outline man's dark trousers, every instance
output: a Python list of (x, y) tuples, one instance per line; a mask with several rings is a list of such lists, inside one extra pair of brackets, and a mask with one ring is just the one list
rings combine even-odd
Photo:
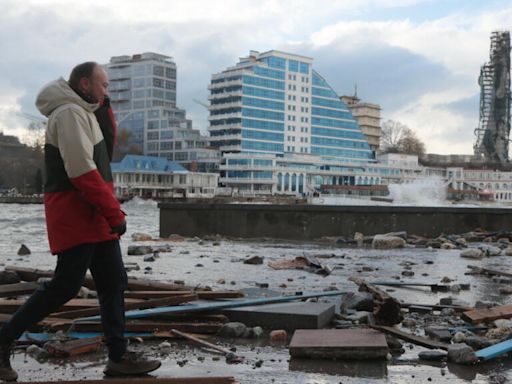
[(117, 362), (126, 350), (126, 342), (124, 338), (125, 317), (124, 312), (124, 291), (127, 286), (127, 277), (118, 240), (80, 245), (59, 253), (53, 279), (36, 290), (27, 301), (0, 330), (0, 344), (8, 344), (18, 339), (24, 331), (57, 310), (69, 300), (75, 297), (83, 283), (86, 272), (89, 268), (95, 283), (101, 310), (102, 323), (110, 358)]

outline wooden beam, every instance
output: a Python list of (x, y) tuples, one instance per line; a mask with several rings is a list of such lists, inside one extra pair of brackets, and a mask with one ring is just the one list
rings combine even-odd
[[(58, 309), (62, 311), (69, 311), (82, 310), (87, 308), (91, 308), (98, 307), (99, 303), (97, 299), (72, 299)], [(20, 306), (24, 304), (26, 300), (22, 299), (0, 299), (0, 313), (14, 313)], [(143, 302), (143, 300), (131, 299), (127, 299), (129, 304), (135, 304)], [(58, 317), (57, 315), (52, 317)]]
[(12, 297), (30, 294), (37, 289), (40, 285), (34, 282), (20, 282), (22, 283), (8, 284), (4, 285), (0, 285), (0, 298), (8, 297)]
[(403, 317), (401, 313), (401, 306), (400, 302), (381, 289), (371, 284), (367, 283), (362, 279), (357, 277), (352, 277), (348, 279), (359, 286), (359, 290), (372, 293), (374, 300), (374, 309), (373, 313), (377, 324), (386, 325), (392, 325), (400, 323), (402, 321)]
[[(200, 334), (216, 334), (222, 327), (224, 323), (199, 323), (161, 322), (139, 321), (137, 322), (127, 322), (125, 325), (125, 331), (130, 332), (151, 332), (170, 331), (174, 329), (185, 332)], [(101, 322), (84, 322), (82, 323), (76, 323), (73, 328), (76, 332), (102, 332), (103, 328)]]
[[(151, 308), (172, 306), (191, 301), (197, 300), (197, 295), (193, 294), (189, 294), (187, 295), (183, 295), (151, 300), (140, 300), (136, 302), (131, 302), (125, 303), (125, 310), (139, 310)], [(100, 311), (100, 307), (99, 307), (59, 312), (52, 315), (54, 316), (52, 317), (68, 319), (76, 319), (82, 317), (99, 315)]]
[(371, 326), (371, 328), (387, 333), (391, 334), (399, 338), (430, 349), (439, 349), (448, 350), (448, 344), (443, 343), (435, 341), (422, 337), (414, 335), (409, 333), (403, 332), (393, 327), (385, 326), (380, 326)]
[[(176, 291), (191, 290), (192, 288), (184, 285), (163, 283), (161, 282), (144, 279), (140, 279), (128, 278), (128, 289), (134, 291)], [(41, 277), (53, 277), (53, 271), (41, 270), (30, 268), (14, 266), (7, 266), (4, 270), (16, 272), (23, 281), (36, 281)], [(92, 290), (96, 290), (93, 278), (87, 274), (82, 285)]]
[[(128, 377), (118, 378), (108, 378), (108, 384), (184, 384), (238, 384), (234, 377), (197, 377), (191, 377), (159, 378)], [(105, 384), (105, 380), (75, 380), (73, 381), (58, 381), (59, 384)], [(17, 384), (56, 384), (56, 381), (38, 381), (36, 382), (17, 382)]]
[(481, 267), (468, 265), (467, 268), (471, 269), (471, 272), (467, 272), (466, 274), (481, 274), (491, 276), (499, 276), (512, 277), (512, 273), (507, 272), (503, 271), (490, 269)]
[(460, 317), (464, 320), (470, 322), (474, 324), (491, 321), (499, 319), (507, 319), (512, 318), (512, 305), (506, 305), (498, 307), (481, 309), (473, 309), (469, 311), (464, 312)]
[(217, 299), (238, 298), (245, 297), (244, 293), (240, 291), (194, 291), (189, 291), (125, 291), (125, 298), (147, 299), (149, 298), (153, 299), (180, 295), (191, 294), (197, 294), (198, 299)]

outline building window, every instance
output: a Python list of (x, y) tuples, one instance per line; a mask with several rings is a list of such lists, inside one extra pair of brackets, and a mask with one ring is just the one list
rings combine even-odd
[(154, 129), (158, 129), (159, 127), (159, 121), (157, 120), (150, 120), (152, 121), (148, 121), (148, 125), (147, 127), (149, 130)]
[(164, 88), (164, 80), (157, 78), (153, 78), (153, 86), (159, 88)]
[(163, 77), (164, 75), (164, 67), (159, 65), (155, 65), (153, 69), (153, 73), (156, 77), (157, 76)]

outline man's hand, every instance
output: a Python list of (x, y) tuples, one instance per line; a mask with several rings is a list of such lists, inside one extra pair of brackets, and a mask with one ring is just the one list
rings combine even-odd
[(115, 234), (113, 233), (120, 235), (118, 236), (122, 236), (126, 231), (126, 222), (124, 219), (123, 222), (116, 226), (111, 227), (111, 233)]

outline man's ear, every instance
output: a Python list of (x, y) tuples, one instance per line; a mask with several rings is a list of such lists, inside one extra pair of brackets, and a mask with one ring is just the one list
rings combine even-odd
[(80, 86), (80, 91), (87, 91), (89, 89), (90, 79), (89, 79), (86, 77), (82, 77), (79, 82)]

